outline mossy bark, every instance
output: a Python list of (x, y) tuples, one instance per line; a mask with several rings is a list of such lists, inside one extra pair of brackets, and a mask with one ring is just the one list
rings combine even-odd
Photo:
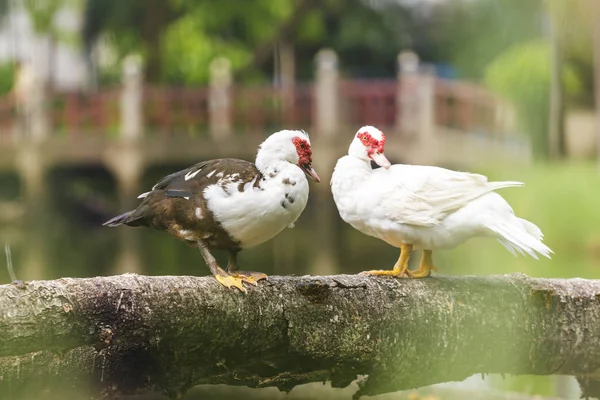
[(344, 387), (360, 376), (358, 396), (409, 389), (440, 382), (460, 380), (477, 373), (536, 374), (561, 374), (578, 376), (589, 396), (598, 396), (593, 385), (600, 372), (600, 281), (581, 280), (535, 279), (522, 275), (479, 277), (434, 277), (416, 280), (341, 275), (320, 277), (272, 277), (246, 294), (224, 288), (209, 277), (170, 276), (152, 277), (128, 274), (119, 276), (32, 282), (23, 289), (10, 285), (0, 286), (0, 394), (16, 396), (41, 391), (67, 392), (74, 390), (93, 397), (157, 391), (175, 399), (196, 384), (217, 383), (255, 387), (275, 386), (285, 390), (306, 382), (331, 381), (334, 387)]

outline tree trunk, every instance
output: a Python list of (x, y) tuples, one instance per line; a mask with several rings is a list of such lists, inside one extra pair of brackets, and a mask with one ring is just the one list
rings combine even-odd
[(244, 294), (223, 288), (211, 277), (168, 276), (152, 277), (129, 274), (119, 276), (32, 282), (23, 289), (12, 285), (0, 285), (0, 397), (50, 393), (77, 393), (78, 397), (156, 392), (176, 399), (193, 386), (206, 383), (256, 387), (274, 386), (286, 391), (302, 383), (331, 381), (333, 387), (344, 387), (360, 377), (355, 398), (462, 379), (477, 373), (577, 375), (586, 396), (598, 396), (597, 379), (600, 375), (600, 281), (545, 279), (535, 279), (520, 275), (480, 277), (438, 277), (416, 280), (341, 275), (322, 277), (273, 277)]
[(566, 152), (565, 147), (564, 122), (564, 88), (562, 76), (563, 76), (563, 47), (559, 36), (559, 23), (558, 25), (551, 14), (547, 18), (549, 29), (549, 35), (551, 51), (551, 71), (550, 78), (548, 126), (548, 149), (549, 159), (556, 161), (564, 157)]
[(320, 3), (315, 0), (298, 0), (295, 8), (288, 19), (282, 22), (275, 33), (272, 38), (258, 46), (254, 50), (251, 64), (242, 69), (237, 72), (238, 77), (242, 75), (252, 68), (258, 68), (265, 63), (273, 53), (273, 50), (278, 42), (291, 42), (295, 36), (295, 32), (298, 28), (306, 15)]
[[(600, 25), (596, 24), (593, 24), (593, 39), (592, 37), (594, 68), (594, 96), (595, 110), (596, 156), (598, 168), (600, 169)], [(594, 15), (595, 19), (600, 17), (600, 4), (594, 0), (590, 0), (590, 12)]]
[(149, 83), (156, 83), (161, 79), (162, 69), (162, 59), (161, 54), (162, 48), (161, 39), (169, 22), (172, 18), (172, 11), (169, 6), (169, 2), (164, 0), (146, 0), (143, 10), (145, 14), (140, 34), (142, 39), (145, 43), (145, 47), (146, 55), (144, 77)]

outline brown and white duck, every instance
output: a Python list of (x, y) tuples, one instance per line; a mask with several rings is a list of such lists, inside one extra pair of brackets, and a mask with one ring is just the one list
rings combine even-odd
[[(237, 159), (227, 158), (201, 162), (189, 168), (164, 177), (148, 192), (141, 194), (142, 201), (136, 209), (115, 217), (103, 224), (110, 227), (125, 225), (136, 227), (142, 226), (164, 231), (193, 245), (197, 246), (211, 272), (220, 283), (229, 288), (234, 287), (246, 293), (242, 281), (255, 285), (257, 281), (267, 277), (264, 273), (239, 271), (237, 263), (237, 253), (241, 250), (255, 246), (271, 239), (287, 227), (291, 228), (306, 206), (309, 192), (309, 186), (305, 174), (317, 182), (321, 181), (312, 167), (312, 152), (308, 135), (304, 131), (284, 130), (272, 134), (259, 146), (255, 163)], [(222, 269), (211, 254), (210, 250), (226, 250), (229, 254), (227, 271)]]

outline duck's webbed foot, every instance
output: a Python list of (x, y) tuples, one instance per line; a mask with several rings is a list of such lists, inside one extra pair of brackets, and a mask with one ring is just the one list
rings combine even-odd
[(236, 288), (245, 293), (248, 291), (243, 287), (243, 279), (239, 277), (233, 276), (219, 267), (217, 262), (208, 249), (208, 247), (203, 241), (198, 241), (197, 245), (208, 267), (215, 278), (218, 282), (227, 288)]
[(242, 283), (244, 280), (239, 277), (231, 276), (220, 268), (218, 269), (222, 271), (222, 273), (218, 273), (214, 275), (216, 280), (220, 283), (227, 288), (236, 288), (245, 293), (248, 291), (244, 288)]
[(229, 256), (228, 267), (228, 272), (232, 277), (236, 277), (240, 279), (244, 282), (248, 283), (256, 287), (258, 281), (263, 280), (268, 280), (268, 276), (264, 273), (252, 271), (239, 271), (237, 263), (237, 252), (230, 252)]
[(250, 284), (256, 286), (259, 280), (268, 280), (268, 276), (264, 273), (251, 271), (233, 271), (229, 274), (232, 276), (240, 278), (241, 280)]
[(402, 278), (409, 277), (409, 273), (408, 271), (404, 271), (400, 269), (394, 269), (392, 270), (369, 270), (361, 272), (361, 274), (373, 275), (378, 276), (389, 276)]
[(423, 250), (422, 255), (421, 261), (418, 269), (413, 271), (409, 271), (410, 276), (413, 278), (423, 278), (427, 277), (431, 275), (431, 271), (437, 271), (437, 268), (433, 265), (432, 256), (432, 250)]
[(408, 244), (402, 244), (399, 258), (395, 264), (392, 270), (373, 270), (361, 272), (361, 274), (364, 274), (380, 276), (390, 276), (400, 278), (406, 278), (410, 276), (410, 272), (408, 269), (408, 262), (410, 258), (412, 250), (412, 245)]

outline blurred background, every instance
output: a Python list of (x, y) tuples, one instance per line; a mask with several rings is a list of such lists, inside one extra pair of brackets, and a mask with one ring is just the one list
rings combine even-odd
[[(355, 273), (365, 269), (392, 267), (399, 250), (353, 230), (338, 217), (328, 184), (335, 161), (345, 153), (355, 131), (364, 124), (375, 125), (387, 133), (386, 155), (393, 162), (437, 165), (487, 174), (491, 179), (524, 181), (526, 187), (501, 191), (519, 215), (539, 225), (555, 255), (551, 261), (514, 257), (494, 241), (474, 240), (455, 250), (433, 254), (441, 274), (495, 274), (520, 272), (539, 277), (600, 277), (600, 214), (596, 211), (600, 187), (598, 161), (600, 112), (594, 110), (595, 76), (600, 78), (600, 29), (592, 23), (600, 17), (600, 3), (591, 0), (227, 0), (0, 0), (0, 242), (10, 245), (16, 277), (25, 280), (105, 275), (129, 272), (154, 275), (176, 274), (205, 275), (209, 272), (197, 251), (165, 234), (145, 229), (100, 227), (106, 219), (136, 206), (138, 194), (149, 189), (160, 177), (203, 160), (220, 157), (238, 157), (253, 161), (257, 146), (268, 134), (283, 128), (308, 130), (313, 146), (315, 167), (324, 182), (311, 185), (310, 203), (296, 225), (269, 242), (240, 254), (240, 265), (272, 274), (316, 274)], [(542, 377), (489, 377), (474, 385), (548, 396), (579, 397), (577, 386), (570, 379)], [(2, 267), (0, 282), (10, 283), (9, 273)]]

